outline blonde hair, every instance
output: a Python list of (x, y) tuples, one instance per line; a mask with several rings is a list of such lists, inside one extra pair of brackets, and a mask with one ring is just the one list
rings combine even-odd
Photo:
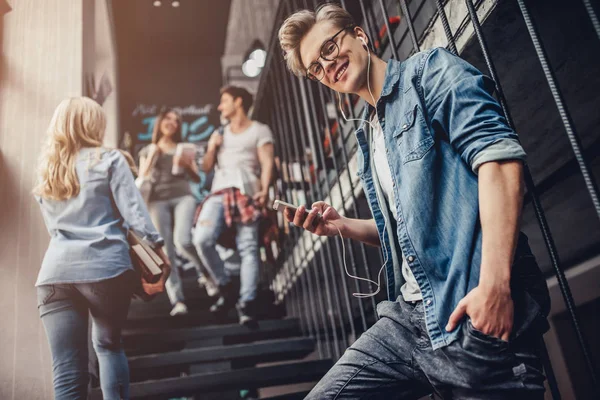
[(279, 29), (278, 36), (281, 48), (285, 52), (284, 57), (286, 61), (288, 69), (297, 76), (305, 76), (306, 68), (303, 64), (300, 53), (300, 42), (315, 24), (322, 21), (330, 21), (337, 27), (341, 28), (355, 24), (351, 15), (343, 8), (337, 4), (327, 3), (319, 7), (315, 12), (308, 10), (302, 10), (295, 13), (288, 17)]
[(130, 169), (134, 176), (138, 176), (138, 169), (132, 156), (130, 153), (124, 150), (120, 149), (117, 150), (124, 156), (124, 157)]
[(75, 166), (79, 149), (87, 147), (101, 147), (106, 126), (106, 116), (101, 106), (90, 98), (84, 97), (74, 97), (63, 100), (58, 106), (55, 111), (48, 128), (46, 142), (43, 149), (39, 164), (38, 183), (34, 190), (35, 194), (43, 198), (55, 200), (65, 200), (77, 196), (80, 189), (80, 185)]

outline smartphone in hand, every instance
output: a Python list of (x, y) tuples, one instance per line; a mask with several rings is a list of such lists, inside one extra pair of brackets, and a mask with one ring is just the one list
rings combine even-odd
[(284, 212), (286, 207), (292, 209), (294, 213), (297, 211), (298, 206), (279, 200), (275, 200), (273, 204), (273, 208), (275, 211)]
[[(298, 206), (285, 202), (281, 200), (275, 200), (273, 204), (273, 209), (282, 213), (284, 212), (286, 208), (292, 209), (294, 214), (295, 214), (298, 208)], [(313, 221), (313, 226), (317, 226), (317, 224), (321, 221), (322, 215), (319, 213), (317, 213), (316, 217)], [(307, 215), (310, 210), (305, 210), (305, 216)]]

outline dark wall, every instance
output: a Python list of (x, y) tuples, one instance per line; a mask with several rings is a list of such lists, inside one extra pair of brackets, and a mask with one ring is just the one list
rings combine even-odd
[[(150, 142), (155, 115), (166, 108), (176, 108), (183, 116), (182, 132), (184, 140), (198, 144), (200, 157), (202, 157), (207, 139), (219, 123), (217, 108), (219, 100), (219, 90), (222, 84), (220, 60), (223, 50), (230, 2), (201, 0), (190, 2), (182, 2), (179, 8), (170, 7), (166, 2), (160, 7), (154, 7), (151, 1), (131, 0), (126, 2), (113, 2), (114, 6), (118, 60), (120, 131), (119, 145), (128, 150), (135, 156), (140, 149)], [(194, 188), (198, 197), (202, 197), (203, 182)]]
[[(213, 59), (197, 59), (180, 59), (137, 61), (121, 64), (120, 84), (121, 88), (120, 106), (121, 128), (123, 132), (129, 132), (134, 141), (145, 142), (149, 141), (149, 122), (148, 118), (154, 116), (165, 107), (180, 107), (184, 122), (184, 134), (191, 141), (195, 142), (202, 139), (202, 133), (218, 122), (218, 114), (216, 110), (219, 99), (219, 90), (221, 86), (220, 64)], [(206, 116), (207, 122), (197, 121)]]
[[(527, 160), (563, 265), (568, 268), (600, 252), (600, 222), (592, 204), (562, 122), (528, 32), (516, 2), (500, 2), (482, 27), (519, 136), (528, 156)], [(528, 1), (533, 17), (537, 25), (564, 100), (579, 135), (598, 184), (600, 175), (600, 112), (600, 76), (597, 69), (600, 64), (600, 44), (581, 2), (567, 5), (559, 0)], [(552, 272), (550, 259), (535, 215), (530, 196), (526, 196), (523, 218), (523, 229), (530, 239), (530, 243), (541, 266), (549, 276)], [(461, 56), (488, 74), (478, 42), (473, 38)]]
[(199, 144), (200, 155), (202, 155), (208, 138), (219, 122), (217, 107), (219, 99), (219, 90), (222, 84), (221, 79), (220, 65), (216, 59), (189, 59), (143, 60), (129, 60), (120, 65), (120, 124), (124, 137), (121, 145), (136, 155), (141, 148), (150, 142), (155, 116), (163, 109), (169, 107), (178, 108), (183, 117), (182, 132), (185, 141)]

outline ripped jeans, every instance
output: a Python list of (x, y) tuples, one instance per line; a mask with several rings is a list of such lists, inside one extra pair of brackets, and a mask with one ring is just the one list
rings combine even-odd
[(149, 204), (149, 209), (152, 220), (154, 224), (164, 239), (165, 243), (164, 249), (173, 267), (166, 283), (166, 290), (169, 298), (172, 305), (185, 301), (182, 281), (179, 270), (176, 266), (176, 248), (189, 260), (194, 264), (199, 275), (206, 273), (199, 259), (192, 241), (192, 227), (195, 211), (197, 206), (197, 202), (193, 194), (162, 201), (154, 201)]
[(380, 319), (355, 342), (314, 388), (306, 398), (311, 400), (342, 399), (418, 399), (431, 393), (437, 393), (445, 399), (468, 400), (480, 399), (491, 400), (544, 400), (544, 377), (538, 351), (542, 333), (533, 328), (527, 330), (513, 341), (506, 342), (476, 330), (468, 319), (461, 325), (459, 339), (446, 346), (433, 351), (426, 329), (423, 302), (405, 302), (400, 296), (396, 302), (385, 301), (378, 304), (377, 311)]
[[(215, 195), (207, 199), (203, 205), (194, 234), (193, 241), (202, 262), (210, 272), (215, 282), (222, 286), (228, 283), (230, 279), (225, 270), (225, 265), (216, 248), (218, 238), (225, 227), (225, 221), (223, 203), (223, 196)], [(253, 301), (256, 297), (259, 275), (258, 230), (258, 221), (252, 223), (236, 225), (236, 241), (237, 251), (241, 260), (240, 265), (240, 302), (246, 302)]]

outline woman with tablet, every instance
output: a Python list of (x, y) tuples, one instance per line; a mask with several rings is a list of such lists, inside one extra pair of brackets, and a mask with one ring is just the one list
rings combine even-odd
[[(151, 183), (146, 195), (151, 216), (154, 223), (165, 240), (165, 248), (172, 265), (175, 266), (175, 251), (176, 247), (187, 259), (193, 262), (200, 276), (204, 276), (210, 283), (210, 278), (203, 268), (191, 239), (191, 231), (197, 202), (191, 191), (189, 180), (198, 182), (200, 178), (195, 160), (195, 148), (193, 144), (182, 143), (181, 124), (181, 115), (173, 109), (168, 109), (158, 114), (153, 130), (152, 143), (140, 151), (140, 163), (139, 174), (141, 179), (145, 179)], [(187, 313), (181, 278), (178, 270), (174, 267), (166, 286), (167, 292), (174, 309), (169, 313), (173, 316)]]

